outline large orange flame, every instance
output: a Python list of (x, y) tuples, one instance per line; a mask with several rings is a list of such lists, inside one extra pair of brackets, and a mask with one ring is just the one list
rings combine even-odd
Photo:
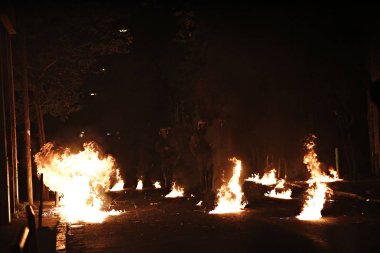
[(214, 210), (213, 210), (208, 213), (212, 214), (233, 213), (244, 211), (242, 209), (246, 206), (247, 202), (243, 201), (243, 193), (239, 181), (242, 168), (241, 161), (234, 157), (234, 158), (230, 159), (235, 165), (233, 169), (233, 174), (228, 184), (223, 184), (218, 191), (217, 196), (217, 205)]
[(311, 136), (309, 142), (305, 144), (306, 150), (307, 148), (307, 153), (304, 157), (304, 161), (310, 174), (310, 178), (307, 182), (309, 186), (308, 190), (306, 192), (306, 200), (303, 207), (301, 213), (297, 217), (298, 219), (303, 220), (317, 220), (322, 217), (321, 212), (327, 197), (334, 195), (332, 189), (328, 187), (326, 183), (329, 182), (340, 181), (340, 180), (336, 171), (330, 168), (330, 175), (326, 175), (320, 168), (320, 163), (318, 160), (317, 155), (314, 149), (316, 136)]
[(57, 191), (61, 196), (60, 206), (59, 210), (62, 218), (71, 223), (80, 221), (100, 223), (109, 215), (118, 215), (120, 212), (114, 210), (108, 211), (104, 211), (105, 207), (105, 201), (103, 193), (110, 188), (110, 177), (113, 175), (119, 175), (115, 167), (115, 161), (113, 157), (101, 155), (95, 143), (92, 142), (83, 144), (84, 150), (77, 153), (73, 153), (67, 148), (62, 151), (54, 151), (52, 143), (48, 143), (43, 146), (40, 152), (35, 155), (35, 160), (37, 167), (37, 173), (44, 173), (44, 184), (53, 191)]

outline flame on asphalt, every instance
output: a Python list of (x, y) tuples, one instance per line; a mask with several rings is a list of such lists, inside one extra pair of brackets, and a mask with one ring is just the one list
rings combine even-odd
[(222, 185), (217, 194), (217, 204), (214, 210), (213, 210), (208, 213), (212, 214), (235, 213), (245, 211), (242, 209), (246, 206), (247, 202), (243, 201), (243, 197), (244, 195), (241, 188), (239, 181), (242, 168), (241, 161), (234, 157), (233, 159), (228, 159), (234, 163), (233, 174), (229, 182)]
[(138, 183), (136, 187), (136, 190), (142, 190), (143, 188), (143, 182), (141, 178), (140, 180), (139, 178)]
[(336, 171), (330, 168), (330, 175), (325, 174), (320, 167), (320, 163), (318, 160), (317, 155), (314, 148), (315, 146), (315, 141), (316, 137), (312, 135), (308, 142), (305, 145), (307, 152), (304, 158), (304, 164), (306, 164), (310, 177), (307, 182), (308, 184), (308, 188), (306, 192), (306, 199), (303, 206), (301, 213), (296, 217), (301, 220), (317, 220), (322, 218), (321, 212), (324, 206), (327, 197), (331, 197), (333, 193), (332, 189), (327, 186), (327, 182), (341, 181)]
[(285, 181), (284, 179), (280, 179), (274, 189), (271, 190), (271, 191), (264, 194), (265, 196), (273, 198), (286, 199), (291, 199), (292, 190), (290, 189), (285, 190)]
[(176, 183), (174, 182), (171, 189), (171, 192), (164, 197), (167, 198), (174, 198), (183, 197), (184, 195), (184, 188), (176, 185)]
[[(53, 191), (57, 191), (61, 197), (59, 211), (62, 218), (71, 223), (82, 221), (86, 222), (101, 223), (108, 215), (117, 215), (121, 212), (113, 210), (107, 211), (104, 193), (109, 189), (111, 180), (116, 178), (119, 173), (115, 166), (115, 161), (112, 156), (101, 154), (97, 145), (94, 142), (84, 143), (82, 151), (74, 153), (68, 148), (61, 150), (54, 150), (53, 143), (48, 143), (43, 146), (40, 152), (35, 155), (35, 162), (37, 166), (37, 173), (44, 173), (44, 184)], [(115, 184), (119, 187), (122, 183), (120, 181)]]
[(245, 180), (246, 181), (254, 182), (258, 184), (267, 185), (275, 185), (277, 181), (276, 174), (276, 169), (273, 169), (268, 172), (264, 173), (264, 175), (260, 178), (258, 173), (253, 175)]

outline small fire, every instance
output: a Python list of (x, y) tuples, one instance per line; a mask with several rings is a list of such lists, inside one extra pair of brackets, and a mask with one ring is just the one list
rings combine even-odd
[(241, 164), (241, 160), (239, 160), (235, 158), (230, 159), (235, 165), (233, 169), (233, 174), (228, 184), (223, 184), (218, 191), (217, 198), (217, 205), (215, 209), (209, 212), (211, 214), (215, 214), (232, 213), (241, 212), (247, 203), (242, 200), (244, 195), (240, 186), (239, 181), (242, 168)]
[(119, 170), (120, 169), (116, 169), (116, 177), (117, 183), (109, 190), (112, 191), (119, 191), (124, 189), (124, 183), (123, 178), (122, 180)]
[(160, 189), (161, 187), (161, 185), (159, 181), (157, 181), (153, 184), (156, 189)]
[(292, 193), (291, 189), (285, 190), (284, 190), (285, 188), (284, 183), (285, 185), (285, 181), (284, 179), (280, 179), (274, 189), (273, 189), (269, 192), (265, 193), (264, 195), (269, 197), (283, 199), (291, 199), (291, 195)]
[(244, 180), (246, 181), (255, 182), (255, 183), (269, 186), (270, 185), (275, 185), (277, 182), (276, 173), (276, 169), (273, 169), (268, 172), (264, 173), (264, 174), (260, 180), (259, 174), (252, 175), (252, 176)]
[(139, 178), (138, 183), (136, 187), (136, 190), (142, 190), (143, 188), (143, 182), (141, 178), (140, 180)]
[(322, 209), (326, 200), (326, 196), (329, 197), (333, 195), (332, 189), (327, 186), (327, 182), (341, 181), (336, 171), (330, 168), (330, 176), (325, 174), (320, 167), (320, 163), (317, 158), (317, 155), (314, 149), (315, 145), (315, 141), (316, 137), (312, 135), (309, 142), (305, 144), (305, 146), (308, 152), (304, 157), (304, 161), (310, 174), (310, 178), (307, 182), (309, 186), (308, 190), (306, 191), (307, 195), (306, 200), (303, 207), (301, 213), (297, 217), (298, 219), (303, 220), (317, 220), (322, 217), (321, 212)]
[(35, 160), (37, 167), (37, 173), (44, 173), (44, 182), (51, 190), (56, 191), (62, 196), (59, 211), (62, 218), (71, 223), (81, 221), (99, 223), (103, 221), (107, 216), (120, 214), (120, 212), (113, 210), (104, 212), (105, 206), (104, 192), (110, 187), (110, 176), (118, 173), (115, 169), (115, 161), (113, 157), (100, 154), (95, 143), (91, 142), (83, 145), (84, 149), (78, 153), (71, 153), (70, 149), (66, 148), (65, 150), (59, 151), (53, 150), (53, 143), (48, 143), (43, 146), (40, 152), (35, 155)]
[(176, 185), (175, 181), (172, 186), (172, 189), (170, 193), (165, 196), (165, 198), (172, 198), (183, 197), (184, 195), (184, 188), (180, 187), (181, 186), (176, 186)]

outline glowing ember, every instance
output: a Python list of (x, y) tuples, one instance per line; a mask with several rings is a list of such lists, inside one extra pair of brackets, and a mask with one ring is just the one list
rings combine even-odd
[(105, 204), (103, 193), (110, 187), (110, 176), (117, 174), (114, 167), (115, 163), (114, 159), (110, 156), (101, 155), (98, 150), (95, 143), (90, 142), (83, 145), (84, 149), (78, 153), (71, 153), (70, 149), (66, 149), (61, 151), (54, 151), (52, 142), (44, 145), (40, 152), (35, 155), (35, 160), (37, 167), (37, 173), (44, 173), (44, 182), (51, 190), (56, 191), (62, 196), (59, 211), (62, 217), (68, 222), (72, 223), (80, 221), (101, 223), (107, 216), (120, 214), (120, 212), (113, 210), (104, 212)]
[(233, 174), (230, 180), (227, 185), (224, 183), (218, 191), (217, 198), (217, 205), (215, 209), (209, 212), (210, 214), (233, 213), (237, 212), (241, 212), (247, 203), (242, 201), (243, 195), (239, 181), (240, 176), (242, 167), (241, 166), (241, 160), (239, 160), (235, 158), (230, 159), (235, 165), (233, 169)]
[(183, 197), (184, 195), (184, 188), (180, 187), (181, 186), (176, 186), (176, 185), (175, 181), (172, 186), (172, 189), (170, 193), (165, 196), (165, 198), (172, 198)]
[(321, 212), (322, 209), (326, 200), (326, 196), (330, 197), (334, 192), (327, 186), (326, 182), (332, 182), (340, 180), (338, 176), (336, 171), (330, 169), (330, 176), (326, 175), (320, 168), (320, 163), (317, 158), (317, 155), (314, 149), (315, 145), (314, 141), (316, 138), (315, 136), (311, 136), (310, 141), (304, 145), (308, 152), (304, 157), (304, 161), (310, 174), (310, 178), (307, 182), (309, 186), (308, 190), (306, 191), (307, 195), (306, 200), (303, 207), (301, 213), (297, 217), (298, 219), (303, 220), (317, 220), (322, 217)]
[(119, 169), (116, 169), (116, 175), (117, 183), (109, 190), (112, 191), (118, 191), (123, 190), (124, 184), (124, 182), (120, 175)]
[(143, 182), (141, 178), (140, 180), (139, 178), (138, 183), (136, 187), (136, 190), (142, 190), (143, 188)]
[(268, 172), (264, 173), (264, 174), (260, 180), (259, 174), (252, 175), (252, 176), (246, 179), (245, 180), (245, 181), (249, 181), (254, 182), (258, 184), (267, 185), (274, 185), (277, 183), (276, 174), (276, 169), (273, 169)]
[(204, 202), (202, 200), (200, 201), (195, 205), (198, 206), (202, 206), (202, 202)]
[(153, 184), (156, 189), (160, 189), (161, 187), (161, 185), (159, 181), (157, 181)]
[(281, 180), (280, 179), (274, 189), (271, 190), (271, 191), (264, 194), (265, 196), (274, 198), (285, 199), (291, 199), (291, 195), (292, 193), (291, 189), (285, 190), (284, 183), (285, 185), (285, 181), (286, 180), (282, 179)]

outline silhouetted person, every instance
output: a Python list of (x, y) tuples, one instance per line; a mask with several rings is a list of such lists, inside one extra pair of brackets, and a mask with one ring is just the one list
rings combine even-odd
[(213, 175), (212, 154), (212, 149), (210, 143), (206, 139), (207, 126), (207, 122), (200, 120), (197, 125), (197, 131), (191, 136), (190, 143), (190, 149), (192, 153), (196, 159), (198, 172), (200, 177), (200, 186), (202, 190), (207, 191), (211, 191), (212, 187)]
[(232, 141), (231, 130), (224, 119), (217, 119), (208, 128), (207, 132), (207, 136), (210, 136), (209, 140), (212, 146), (212, 153), (213, 175), (213, 182), (212, 184), (214, 192), (223, 184), (223, 177), (225, 177), (225, 170), (229, 171), (231, 164), (228, 159), (233, 157), (232, 151), (231, 149), (232, 145)]
[(161, 128), (159, 131), (159, 138), (155, 145), (155, 150), (159, 153), (160, 157), (161, 164), (160, 164), (162, 172), (164, 183), (164, 187), (170, 187), (172, 183), (173, 177), (173, 171), (176, 167), (178, 161), (180, 157), (180, 155), (177, 143), (171, 135), (168, 128)]

